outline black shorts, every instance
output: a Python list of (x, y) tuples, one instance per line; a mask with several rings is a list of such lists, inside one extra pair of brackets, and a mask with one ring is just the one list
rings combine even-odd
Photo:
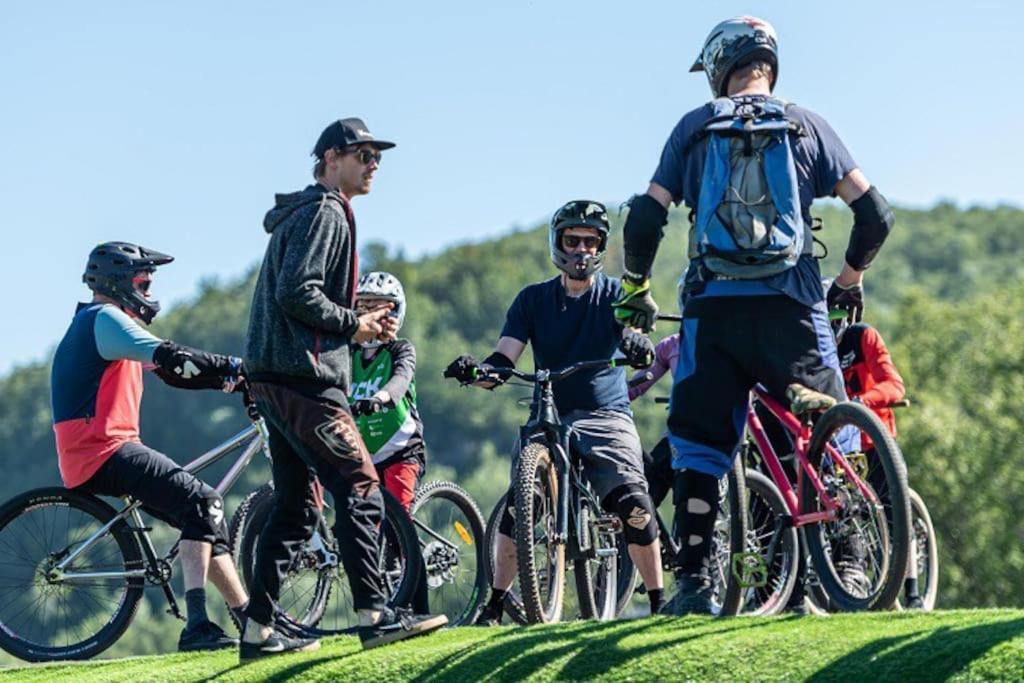
[(824, 311), (809, 308), (787, 296), (763, 296), (690, 298), (685, 307), (681, 334), (679, 363), (673, 387), (668, 424), (676, 469), (691, 469), (722, 478), (729, 469), (743, 429), (750, 391), (757, 382), (763, 384), (771, 395), (784, 402), (786, 387), (793, 382), (842, 400), (846, 398), (833, 335)]
[(214, 489), (183, 469), (167, 456), (137, 442), (129, 442), (120, 447), (99, 469), (92, 477), (75, 489), (94, 494), (115, 497), (130, 496), (140, 501), (145, 512), (181, 531), (182, 540), (209, 542), (213, 547), (213, 556), (229, 553), (230, 547), (224, 517), (223, 501)]

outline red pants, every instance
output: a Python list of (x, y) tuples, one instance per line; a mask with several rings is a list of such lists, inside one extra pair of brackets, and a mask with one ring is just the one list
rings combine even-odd
[(387, 465), (383, 468), (378, 468), (378, 475), (385, 489), (397, 498), (405, 510), (409, 511), (413, 500), (421, 469), (421, 464), (419, 460), (414, 458), (410, 458)]

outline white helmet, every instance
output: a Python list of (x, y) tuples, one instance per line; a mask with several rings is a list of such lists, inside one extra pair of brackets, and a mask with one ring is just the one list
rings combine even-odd
[[(395, 331), (397, 332), (405, 321), (405, 291), (402, 287), (402, 283), (394, 275), (380, 271), (365, 274), (359, 278), (359, 282), (356, 286), (356, 299), (381, 299), (392, 303), (396, 306), (391, 310), (391, 314), (398, 319), (398, 327)], [(364, 347), (371, 348), (381, 345), (379, 341), (374, 340), (362, 343)]]

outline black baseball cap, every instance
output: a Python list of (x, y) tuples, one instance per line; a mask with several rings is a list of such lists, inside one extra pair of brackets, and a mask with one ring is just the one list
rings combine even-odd
[(368, 143), (380, 150), (396, 147), (395, 143), (376, 139), (372, 135), (363, 121), (358, 118), (346, 118), (334, 122), (327, 126), (318, 139), (311, 155), (321, 160), (328, 149), (341, 148), (353, 145)]

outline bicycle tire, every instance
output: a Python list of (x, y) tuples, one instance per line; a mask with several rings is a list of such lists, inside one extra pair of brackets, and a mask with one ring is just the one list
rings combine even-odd
[[(851, 427), (870, 437), (888, 492), (888, 505), (882, 499), (883, 509), (879, 511), (865, 502), (859, 504), (871, 519), (871, 525), (877, 529), (877, 550), (882, 556), (873, 573), (881, 579), (871, 590), (854, 593), (845, 586), (832, 559), (832, 544), (822, 536), (834, 526), (847, 523), (855, 517), (804, 526), (804, 534), (815, 570), (822, 588), (835, 608), (842, 611), (880, 610), (892, 607), (902, 587), (906, 569), (910, 540), (910, 507), (905, 463), (895, 441), (875, 414), (859, 403), (842, 402), (829, 409), (815, 423), (808, 447), (807, 456), (810, 463), (820, 475), (825, 474), (838, 482), (839, 477), (829, 474), (823, 459), (825, 448), (830, 439), (843, 428)], [(816, 490), (808, 477), (802, 477), (802, 500), (805, 513), (818, 511), (819, 507)], [(848, 500), (860, 499), (861, 493), (847, 483), (839, 482)]]
[[(502, 512), (506, 504), (508, 493), (506, 492), (500, 498), (489, 516), (485, 533), (485, 545), (487, 552), (486, 570), (488, 587), (493, 586), (494, 561), (496, 540)], [(525, 610), (523, 607), (518, 588), (518, 572), (516, 580), (507, 592), (503, 604), (503, 612), (517, 624), (524, 625), (528, 623)]]
[[(918, 558), (918, 579), (925, 611), (933, 611), (936, 606), (939, 581), (939, 560), (937, 536), (928, 510), (922, 498), (914, 489), (909, 489), (913, 531), (916, 543), (916, 554)], [(922, 571), (927, 577), (922, 581)], [(924, 562), (919, 558), (924, 555)], [(922, 545), (925, 549), (922, 553)]]
[[(785, 608), (797, 581), (801, 546), (796, 528), (791, 525), (781, 531), (778, 544), (773, 557), (764, 559), (767, 571), (765, 588), (753, 587), (745, 589), (742, 610), (743, 615), (764, 616), (777, 614)], [(748, 496), (748, 507), (749, 527), (745, 552), (755, 552), (764, 557), (776, 524), (789, 516), (789, 509), (774, 482), (762, 473), (749, 469), (746, 473), (746, 485)]]
[[(590, 543), (593, 548), (600, 546), (616, 548), (616, 554), (603, 559), (586, 557), (581, 557), (573, 561), (573, 569), (580, 615), (583, 619), (605, 621), (614, 619), (618, 612), (617, 588), (618, 578), (617, 563), (619, 548), (617, 540), (622, 536), (621, 532), (613, 533), (598, 530), (592, 519), (587, 524), (586, 533), (590, 534)], [(588, 513), (592, 516), (595, 512), (587, 506)]]
[[(719, 573), (724, 569), (725, 575), (725, 590), (721, 597), (719, 616), (733, 616), (739, 613), (742, 606), (743, 589), (738, 578), (732, 570), (733, 557), (744, 551), (748, 526), (747, 521), (747, 501), (745, 465), (741, 458), (734, 457), (731, 469), (727, 473), (725, 479), (727, 489), (725, 499), (729, 514), (727, 522), (722, 522), (721, 513), (716, 521), (716, 532), (717, 542), (721, 543), (724, 532), (717, 530), (721, 527), (728, 528), (728, 554), (724, 556), (724, 567), (719, 566)], [(725, 552), (723, 548), (717, 555), (722, 556)], [(722, 503), (720, 498), (719, 505), (721, 511)]]
[[(13, 498), (0, 507), (0, 546), (7, 557), (0, 578), (5, 594), (5, 604), (2, 609), (36, 593), (49, 590), (51, 584), (37, 574), (47, 555), (71, 548), (110, 521), (117, 513), (113, 507), (95, 496), (58, 487), (49, 487), (29, 491)], [(103, 618), (101, 628), (74, 643), (68, 642), (63, 646), (54, 646), (33, 641), (18, 633), (14, 623), (6, 623), (7, 617), (0, 621), (0, 647), (17, 658), (31, 662), (45, 662), (89, 659), (106, 650), (121, 637), (135, 616), (145, 583), (143, 578), (126, 579), (112, 615)], [(56, 526), (51, 536), (34, 516), (31, 529), (25, 528), (26, 540), (30, 538), (42, 549), (43, 555), (38, 558), (25, 556), (29, 549), (22, 543), (16, 543), (17, 537), (12, 527), (21, 520), (26, 527), (30, 524), (25, 516), (55, 506), (64, 507), (65, 530), (70, 537), (72, 508), (93, 522), (85, 532), (76, 531), (73, 542), (58, 538)], [(95, 557), (99, 548), (104, 545), (109, 552), (112, 565), (102, 564), (93, 569), (139, 569), (145, 566), (141, 548), (135, 534), (124, 520), (120, 520), (109, 529), (114, 545), (101, 538), (88, 555)], [(11, 583), (16, 577), (9, 574), (14, 560), (19, 558), (26, 560), (30, 566), (29, 584)], [(32, 616), (46, 617), (45, 607), (41, 612), (34, 610)], [(101, 604), (95, 594), (90, 594), (91, 604)], [(57, 598), (68, 608), (68, 598)], [(21, 584), (26, 587), (20, 591), (16, 590)], [(65, 631), (69, 628), (65, 617)]]
[[(488, 587), (487, 556), (484, 521), (478, 506), (469, 494), (461, 487), (449, 481), (433, 481), (421, 487), (417, 492), (411, 507), (412, 515), (419, 531), (419, 525), (426, 523), (419, 517), (424, 505), (431, 500), (444, 500), (453, 503), (469, 524), (469, 529), (455, 527), (459, 520), (451, 522), (456, 531), (456, 538), (450, 536), (446, 540), (458, 549), (456, 539), (471, 547), (473, 580), (470, 586), (470, 592), (466, 601), (444, 601), (446, 605), (452, 602), (453, 607), (441, 611), (449, 617), (449, 627), (471, 624), (482, 610), (482, 603)], [(433, 546), (436, 550), (424, 554), (427, 568), (427, 589), (432, 592), (442, 588), (444, 583), (454, 584), (453, 575), (461, 571), (464, 563), (458, 559), (464, 554), (459, 552), (453, 567), (448, 567), (443, 571), (435, 570), (427, 555), (444, 551), (437, 540), (428, 534), (425, 546), (429, 549)], [(471, 541), (466, 543), (466, 531)], [(431, 528), (434, 533), (440, 533), (437, 529)], [(435, 602), (431, 595), (431, 605)]]
[[(248, 590), (253, 584), (256, 556), (260, 535), (274, 504), (276, 493), (272, 485), (267, 483), (246, 496), (233, 517), (229, 532), (229, 536), (242, 580)], [(312, 599), (305, 605), (300, 606), (302, 614), (296, 614), (296, 606), (293, 600), (286, 599), (286, 590), (290, 592), (292, 587), (286, 585), (295, 580), (288, 577), (284, 579), (279, 603), (286, 613), (304, 626), (315, 626), (322, 618), (333, 589), (334, 580), (332, 568), (326, 568), (316, 573)], [(337, 551), (332, 532), (327, 526), (322, 516), (318, 516), (315, 532), (320, 533), (327, 548)], [(302, 562), (301, 555), (296, 558), (296, 562)], [(305, 545), (301, 553), (308, 552)], [(343, 572), (339, 564), (337, 570)]]
[[(556, 470), (548, 449), (540, 443), (529, 443), (520, 451), (518, 469), (515, 475), (515, 506), (516, 514), (515, 535), (521, 595), (528, 623), (554, 623), (560, 620), (563, 609), (566, 566), (565, 557), (565, 544), (553, 539), (553, 516), (563, 492), (559, 491)], [(538, 518), (535, 502), (535, 487), (539, 484), (542, 517), (545, 526), (543, 538), (547, 543), (545, 555), (546, 569), (542, 579), (534, 552), (537, 544), (536, 529)]]
[[(317, 627), (328, 613), (330, 605), (341, 600), (342, 580), (347, 579), (339, 555), (337, 564), (316, 569), (311, 564), (320, 559), (308, 541), (296, 558), (296, 562), (305, 562), (304, 572), (315, 571), (313, 588), (302, 593), (294, 606), (281, 599), (280, 606), (289, 617), (303, 626)], [(260, 534), (273, 506), (276, 493), (270, 484), (265, 484), (247, 498), (249, 502), (241, 534), (242, 541), (238, 549), (242, 578), (247, 588), (252, 585), (253, 572)], [(397, 544), (401, 557), (418, 556), (418, 544), (411, 520), (399, 502), (389, 493), (381, 488), (385, 507), (385, 521), (381, 524), (382, 552), (387, 554), (390, 539)], [(405, 562), (401, 569), (401, 577), (397, 586), (389, 585), (390, 595), (387, 604), (392, 607), (405, 605), (411, 600), (419, 576), (420, 566), (418, 562)], [(346, 632), (356, 625), (355, 612), (350, 599), (343, 605), (336, 605), (330, 612), (335, 621), (328, 630), (334, 632)], [(319, 533), (326, 550), (338, 556), (338, 546), (330, 526), (323, 514), (319, 514), (314, 532)], [(291, 569), (290, 574), (296, 573), (297, 569)]]

